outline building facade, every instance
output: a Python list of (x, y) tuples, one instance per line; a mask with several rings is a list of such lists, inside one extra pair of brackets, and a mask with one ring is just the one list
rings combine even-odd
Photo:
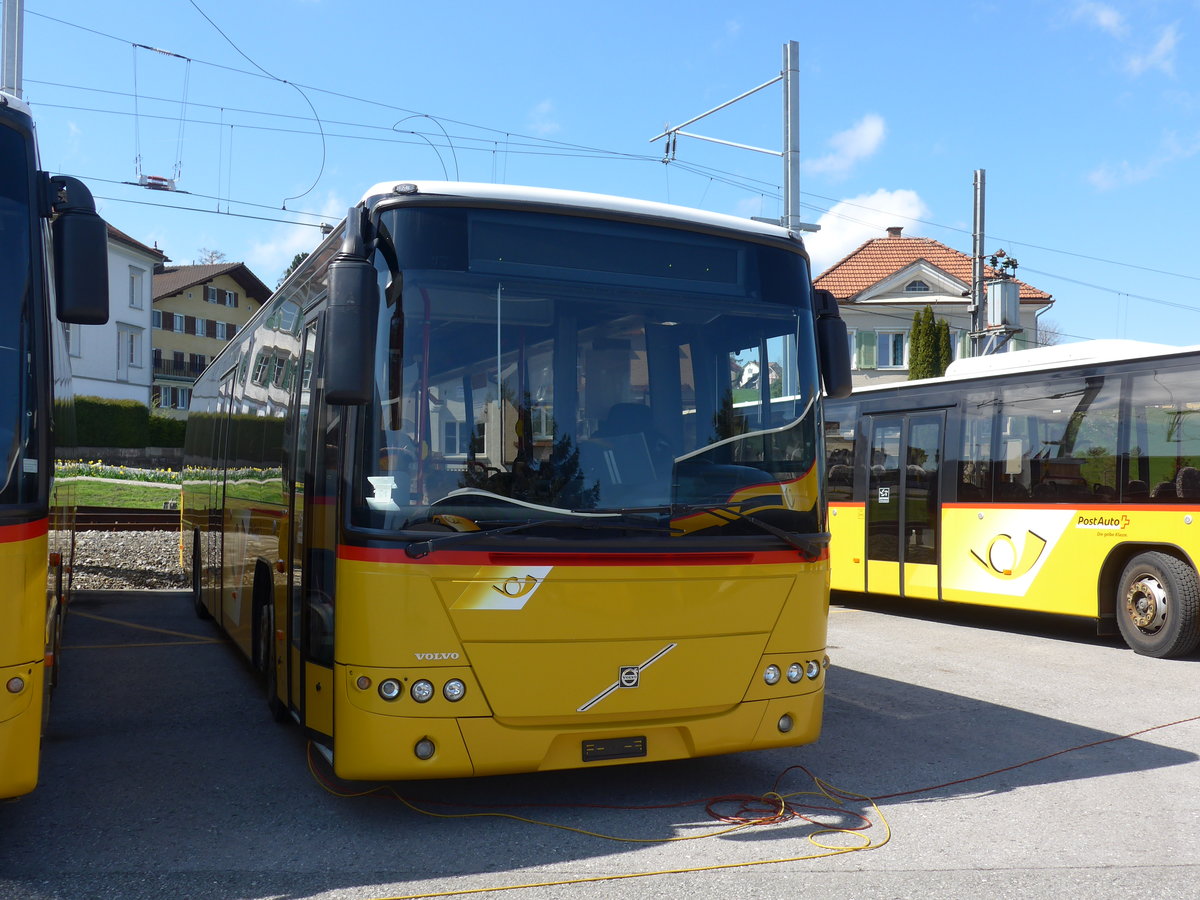
[(161, 266), (154, 274), (151, 324), (152, 346), (151, 353), (153, 378), (150, 394), (151, 405), (173, 416), (184, 417), (190, 401), (192, 386), (197, 376), (267, 299), (271, 292), (242, 262), (184, 266)]
[[(953, 359), (970, 354), (972, 258), (933, 239), (902, 236), (902, 228), (890, 227), (886, 237), (869, 240), (815, 278), (815, 286), (833, 292), (848, 330), (855, 387), (908, 379), (909, 335), (915, 314), (930, 305), (936, 319), (944, 319), (950, 328)], [(1040, 346), (1038, 319), (1054, 302), (1051, 295), (1016, 279), (1003, 279), (993, 268), (985, 266), (984, 279), (992, 282), (1007, 281), (1016, 286), (1012, 325), (1018, 329), (1003, 349), (1019, 349)], [(992, 329), (997, 334), (1003, 329), (998, 325)]]
[(151, 389), (151, 350), (152, 279), (154, 270), (167, 259), (164, 253), (137, 241), (109, 224), (107, 228), (110, 315), (108, 323), (101, 325), (66, 325), (65, 330), (70, 357), (73, 394), (81, 396), (93, 396), (149, 404)]

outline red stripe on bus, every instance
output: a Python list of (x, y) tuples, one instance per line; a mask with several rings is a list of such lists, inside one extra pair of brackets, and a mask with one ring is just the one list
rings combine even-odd
[[(415, 565), (512, 565), (523, 566), (552, 564), (558, 566), (687, 566), (793, 564), (797, 561), (797, 551), (732, 552), (687, 554), (683, 553), (584, 553), (536, 554), (516, 552), (462, 551), (436, 550), (427, 556), (415, 559), (408, 556), (402, 548), (366, 548), (340, 544), (337, 557), (350, 561), (392, 563)], [(817, 561), (827, 559), (827, 552), (823, 552)]]
[(48, 519), (44, 518), (36, 521), (14, 525), (6, 525), (0, 526), (0, 543), (13, 543), (37, 538), (48, 533)]

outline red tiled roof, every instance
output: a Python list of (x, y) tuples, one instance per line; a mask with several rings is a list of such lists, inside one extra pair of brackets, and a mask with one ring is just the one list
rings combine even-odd
[(153, 277), (153, 296), (155, 301), (168, 297), (174, 296), (191, 287), (207, 283), (221, 275), (229, 275), (243, 288), (247, 296), (262, 304), (270, 296), (271, 290), (241, 262), (205, 265), (167, 266), (157, 268)]
[[(850, 300), (888, 277), (920, 260), (970, 285), (972, 281), (972, 260), (970, 256), (930, 238), (890, 236), (868, 240), (815, 279), (815, 286), (832, 292), (839, 301)], [(1018, 280), (1020, 287), (1019, 298), (1023, 301), (1050, 300), (1051, 295)], [(985, 265), (985, 278), (991, 278), (997, 275), (996, 271)]]
[(107, 234), (110, 240), (114, 240), (127, 245), (135, 249), (158, 258), (160, 262), (167, 260), (166, 254), (162, 251), (155, 247), (150, 247), (126, 234), (110, 224), (106, 223)]

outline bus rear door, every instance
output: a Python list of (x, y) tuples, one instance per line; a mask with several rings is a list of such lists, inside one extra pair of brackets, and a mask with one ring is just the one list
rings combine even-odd
[(939, 500), (938, 485), (945, 428), (945, 412), (940, 410), (903, 414), (868, 415), (870, 475), (866, 500), (866, 529), (867, 587), (868, 592), (925, 599), (939, 599)]

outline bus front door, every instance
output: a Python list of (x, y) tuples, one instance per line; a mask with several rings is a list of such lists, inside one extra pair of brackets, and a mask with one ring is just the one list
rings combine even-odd
[(940, 516), (938, 486), (945, 422), (944, 411), (870, 416), (870, 476), (866, 504), (867, 592), (926, 599), (939, 599), (938, 561)]

